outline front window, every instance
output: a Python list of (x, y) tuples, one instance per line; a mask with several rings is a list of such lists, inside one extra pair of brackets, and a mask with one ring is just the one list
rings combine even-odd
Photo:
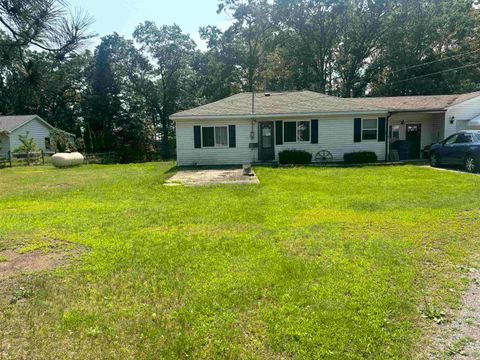
[(228, 131), (226, 126), (222, 126), (224, 127), (215, 127), (215, 145), (218, 147), (226, 147), (228, 144)]
[(310, 141), (310, 121), (285, 121), (284, 124), (284, 142), (288, 143), (289, 142), (306, 142)]
[(363, 119), (362, 128), (362, 140), (376, 140), (377, 138), (377, 120), (375, 119)]
[(390, 128), (390, 136), (392, 139), (396, 139), (396, 140), (400, 139), (400, 126), (398, 125), (392, 125)]
[(51, 142), (49, 137), (46, 137), (45, 140), (45, 149), (47, 150), (51, 150)]
[(225, 126), (220, 126), (216, 127), (202, 127), (202, 147), (226, 147), (228, 144), (228, 128)]
[(310, 141), (310, 122), (308, 121), (302, 121), (298, 122), (298, 141), (303, 141), (307, 142)]

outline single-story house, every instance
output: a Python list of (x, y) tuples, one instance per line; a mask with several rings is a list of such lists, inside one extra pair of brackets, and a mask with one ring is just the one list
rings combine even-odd
[(388, 160), (392, 142), (405, 139), (410, 145), (410, 159), (421, 158), (421, 149), (458, 131), (470, 128), (480, 128), (480, 92), (458, 95), (368, 98), (345, 99), (308, 91), (274, 93), (241, 93), (219, 101), (175, 114), (171, 117), (176, 123), (177, 160), (178, 166), (201, 165), (223, 165), (278, 161), (279, 152), (289, 149), (309, 151), (314, 156), (324, 150), (332, 154), (334, 161), (341, 161), (345, 153), (363, 151), (374, 151), (380, 160)]
[(29, 136), (34, 139), (39, 150), (42, 150), (46, 152), (52, 151), (51, 136), (51, 130), (56, 129), (37, 115), (23, 115), (19, 116), (0, 116), (0, 156), (7, 156), (9, 151), (13, 152), (20, 146), (19, 135), (24, 135), (28, 132)]
[(392, 143), (398, 140), (406, 140), (411, 144), (410, 158), (415, 159), (421, 156), (420, 150), (433, 143), (438, 142), (459, 131), (470, 129), (480, 129), (479, 124), (474, 121), (480, 114), (480, 91), (466, 94), (454, 95), (424, 96), (387, 97), (367, 98), (357, 98), (351, 99), (357, 103), (368, 104), (387, 109), (389, 113), (389, 142)]

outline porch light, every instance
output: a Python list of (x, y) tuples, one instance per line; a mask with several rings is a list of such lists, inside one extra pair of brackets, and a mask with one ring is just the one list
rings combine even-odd
[(455, 122), (455, 118), (453, 115), (450, 119), (450, 124), (454, 124)]

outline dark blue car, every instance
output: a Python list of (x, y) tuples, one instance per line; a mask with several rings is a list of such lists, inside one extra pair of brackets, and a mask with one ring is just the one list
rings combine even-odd
[(457, 133), (449, 137), (445, 140), (437, 144), (432, 145), (430, 152), (430, 162), (431, 166), (437, 167), (445, 165), (463, 166), (467, 172), (476, 173), (480, 171), (480, 130), (478, 131), (471, 130)]

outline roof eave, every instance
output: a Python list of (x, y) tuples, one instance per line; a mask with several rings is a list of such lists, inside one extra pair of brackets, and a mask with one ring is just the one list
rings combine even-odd
[(442, 113), (448, 111), (447, 109), (443, 108), (437, 108), (435, 109), (393, 109), (388, 111), (391, 113), (402, 113), (421, 112), (426, 112), (433, 113), (431, 112)]
[(45, 124), (45, 125), (51, 129), (54, 129), (54, 127), (37, 115), (36, 115), (32, 117), (32, 118), (25, 121), (19, 125), (14, 128), (10, 130), (9, 130), (8, 134), (10, 134), (16, 130), (20, 128), (30, 122), (36, 119), (40, 121)]
[(303, 113), (282, 113), (260, 114), (251, 114), (229, 115), (173, 115), (169, 118), (172, 120), (195, 120), (238, 119), (262, 119), (276, 117), (286, 118), (305, 117), (328, 116), (348, 115), (367, 114), (385, 114), (389, 112), (388, 110), (380, 109), (376, 110), (366, 110), (334, 112), (325, 112)]

